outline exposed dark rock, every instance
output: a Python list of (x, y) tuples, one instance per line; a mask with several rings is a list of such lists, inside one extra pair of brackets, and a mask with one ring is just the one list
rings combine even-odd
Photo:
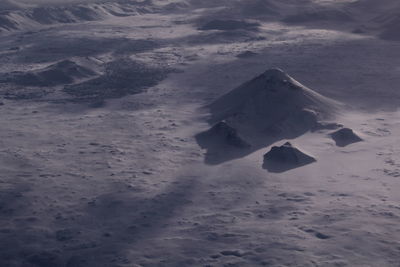
[(337, 146), (342, 147), (346, 146), (350, 144), (358, 142), (363, 141), (358, 135), (354, 133), (352, 129), (348, 128), (343, 128), (341, 129), (330, 134), (330, 135), (334, 141), (335, 141)]
[(210, 140), (210, 141), (213, 139), (217, 142), (229, 145), (238, 148), (249, 148), (250, 146), (246, 141), (241, 138), (236, 129), (227, 124), (225, 121), (222, 121), (217, 123), (211, 128), (207, 131), (198, 136), (200, 139), (204, 138)]
[(264, 155), (264, 163), (263, 167), (268, 170), (272, 172), (283, 172), (288, 170), (306, 165), (312, 163), (317, 160), (311, 156), (310, 156), (293, 146), (290, 142), (286, 142), (283, 146), (273, 146), (269, 152)]
[(250, 51), (245, 51), (241, 53), (240, 53), (235, 57), (240, 58), (248, 58), (253, 57), (257, 55), (257, 53)]

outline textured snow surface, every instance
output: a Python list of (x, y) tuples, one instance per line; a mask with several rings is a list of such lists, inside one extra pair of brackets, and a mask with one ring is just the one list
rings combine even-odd
[(72, 1), (60, 0), (9, 0), (0, 2), (0, 267), (238, 266), (349, 266), (398, 267), (400, 260), (400, 110), (400, 48), (398, 28), (400, 5), (398, 0), (206, 0), (135, 1), (127, 0)]

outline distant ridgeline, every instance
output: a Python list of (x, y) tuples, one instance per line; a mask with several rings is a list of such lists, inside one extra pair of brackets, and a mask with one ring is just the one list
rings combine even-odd
[(153, 12), (155, 12), (155, 7), (150, 4), (150, 1), (117, 1), (97, 3), (60, 5), (42, 6), (33, 7), (18, 5), (6, 0), (1, 0), (0, 5), (0, 32), (7, 32), (19, 30), (29, 29), (36, 26), (50, 25), (64, 23), (75, 23), (80, 22), (101, 20), (110, 17), (121, 17)]

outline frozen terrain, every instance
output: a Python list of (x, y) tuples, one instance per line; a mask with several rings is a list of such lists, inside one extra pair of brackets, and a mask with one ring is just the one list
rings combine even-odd
[(237, 266), (400, 266), (400, 89), (400, 2), (396, 0), (152, 0), (2, 0), (0, 7), (0, 266), (13, 267)]

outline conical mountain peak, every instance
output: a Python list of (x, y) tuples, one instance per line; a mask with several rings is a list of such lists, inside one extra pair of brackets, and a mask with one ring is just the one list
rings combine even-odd
[(286, 73), (280, 69), (278, 68), (272, 68), (274, 69), (269, 69), (265, 71), (262, 75), (265, 78), (270, 79), (279, 80), (283, 81), (291, 79), (291, 77)]

